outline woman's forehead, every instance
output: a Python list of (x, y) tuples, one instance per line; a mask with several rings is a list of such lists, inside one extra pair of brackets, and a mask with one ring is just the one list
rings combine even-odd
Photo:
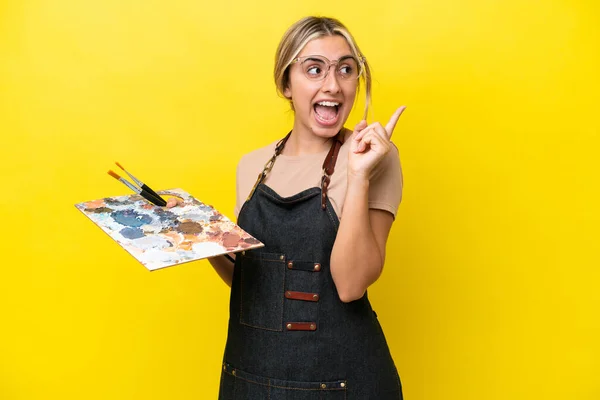
[(345, 38), (339, 35), (334, 35), (332, 36), (325, 36), (311, 40), (305, 46), (298, 55), (300, 57), (311, 55), (321, 55), (333, 60), (352, 54), (351, 48)]

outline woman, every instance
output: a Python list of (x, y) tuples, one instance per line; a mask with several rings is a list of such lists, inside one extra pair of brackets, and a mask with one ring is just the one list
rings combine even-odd
[(290, 101), (295, 117), (292, 130), (284, 139), (244, 156), (237, 168), (237, 199), (238, 225), (265, 244), (264, 248), (238, 253), (234, 264), (225, 257), (217, 257), (210, 260), (217, 272), (231, 287), (230, 318), (227, 344), (225, 351), (219, 399), (402, 399), (401, 384), (380, 325), (365, 292), (381, 275), (384, 262), (386, 241), (400, 201), (402, 182), (398, 152), (389, 139), (404, 107), (399, 108), (386, 126), (361, 120), (353, 132), (343, 127), (354, 104), (361, 78), (365, 83), (368, 107), (370, 92), (370, 71), (367, 63), (347, 29), (336, 19), (309, 17), (297, 22), (285, 33), (277, 50), (275, 76), (278, 91)]

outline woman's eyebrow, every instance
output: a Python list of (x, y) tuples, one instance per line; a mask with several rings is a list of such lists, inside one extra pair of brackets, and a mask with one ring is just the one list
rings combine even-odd
[[(325, 56), (312, 55), (308, 55), (310, 56), (305, 56), (306, 58), (306, 60), (319, 61), (323, 61), (319, 58), (316, 57), (323, 57)], [(301, 56), (300, 58), (302, 58)]]
[[(321, 60), (314, 57), (321, 57), (325, 58), (329, 60), (326, 56), (320, 55), (309, 55), (305, 56), (297, 57), (299, 58), (304, 58), (307, 60), (319, 61)], [(353, 58), (355, 57), (351, 54), (346, 54), (348, 55), (344, 55), (336, 59), (331, 60), (329, 61), (333, 61), (342, 60), (348, 58)]]

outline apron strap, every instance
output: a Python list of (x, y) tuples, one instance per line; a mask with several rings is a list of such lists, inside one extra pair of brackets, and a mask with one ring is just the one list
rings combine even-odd
[(340, 139), (340, 132), (335, 137), (329, 152), (326, 157), (323, 163), (323, 175), (321, 181), (321, 206), (322, 210), (326, 210), (327, 190), (328, 186), (330, 183), (330, 177), (334, 172), (337, 159), (342, 143)]

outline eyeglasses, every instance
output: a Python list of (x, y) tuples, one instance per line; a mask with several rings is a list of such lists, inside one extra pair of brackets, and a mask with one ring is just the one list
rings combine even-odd
[(330, 60), (323, 56), (315, 55), (308, 55), (310, 56), (299, 57), (292, 60), (291, 64), (299, 63), (300, 64), (304, 74), (309, 80), (316, 81), (324, 80), (328, 75), (331, 66), (336, 65), (335, 72), (338, 78), (349, 81), (358, 79), (363, 74), (363, 59), (358, 60), (352, 56), (345, 56), (337, 60), (330, 61)]

